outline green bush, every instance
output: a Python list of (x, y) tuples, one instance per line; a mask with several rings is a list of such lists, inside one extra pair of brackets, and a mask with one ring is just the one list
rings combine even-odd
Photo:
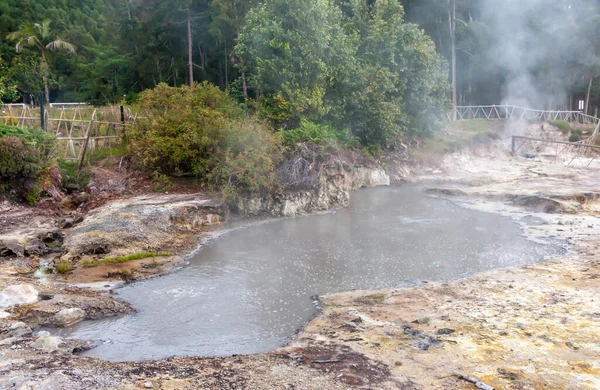
[(577, 134), (572, 134), (569, 138), (569, 142), (579, 142), (581, 140), (581, 136)]
[(214, 188), (226, 188), (231, 195), (239, 190), (255, 192), (274, 184), (276, 162), (280, 147), (277, 138), (262, 122), (246, 117), (242, 108), (235, 100), (215, 86), (207, 83), (186, 87), (176, 88), (161, 84), (153, 90), (147, 90), (140, 94), (139, 102), (142, 115), (148, 119), (138, 121), (129, 132), (130, 150), (148, 171), (174, 175), (192, 175), (198, 178), (200, 182)]
[(40, 154), (35, 147), (28, 143), (26, 139), (15, 136), (2, 136), (0, 139), (0, 176), (6, 179), (17, 178), (34, 178), (40, 169), (41, 158)]
[(87, 168), (79, 169), (79, 162), (77, 161), (60, 159), (58, 162), (58, 166), (61, 176), (62, 180), (61, 181), (62, 187), (68, 190), (73, 190), (85, 188), (89, 183), (91, 175), (90, 171)]
[(328, 125), (322, 125), (316, 124), (303, 120), (298, 128), (291, 130), (283, 130), (277, 133), (280, 135), (285, 146), (292, 146), (300, 143), (313, 144), (318, 144), (326, 146), (338, 148), (342, 147), (351, 148), (358, 147), (359, 143), (359, 139), (353, 136), (349, 129), (337, 130)]
[(583, 130), (581, 129), (572, 129), (571, 134), (581, 136), (583, 135)]
[(558, 128), (563, 134), (567, 134), (571, 131), (571, 127), (568, 121), (562, 120), (549, 120), (548, 123)]
[(69, 261), (65, 260), (60, 260), (60, 261), (56, 263), (55, 267), (56, 271), (60, 274), (65, 274), (71, 271), (72, 269), (72, 265)]

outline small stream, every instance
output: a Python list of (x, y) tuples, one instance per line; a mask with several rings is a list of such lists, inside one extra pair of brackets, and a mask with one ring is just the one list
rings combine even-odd
[(538, 262), (548, 256), (565, 252), (561, 246), (536, 244), (522, 237), (519, 226), (509, 218), (465, 209), (448, 201), (426, 197), (419, 186), (369, 188), (353, 193), (350, 207), (334, 213), (278, 220), (232, 231), (208, 243), (190, 261), (190, 265), (170, 275), (133, 284), (118, 290), (120, 298), (128, 301), (138, 310), (138, 314), (94, 321), (86, 321), (58, 331), (60, 336), (104, 341), (100, 346), (84, 354), (116, 361), (157, 359), (171, 356), (198, 355), (212, 356), (266, 352), (285, 344), (316, 314), (314, 295), (361, 289), (374, 289), (412, 285), (424, 280), (439, 281), (456, 280), (485, 270)]

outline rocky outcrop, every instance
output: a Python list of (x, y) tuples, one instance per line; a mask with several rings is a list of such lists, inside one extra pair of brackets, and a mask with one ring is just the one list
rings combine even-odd
[(83, 222), (69, 232), (65, 238), (63, 249), (66, 253), (62, 258), (67, 261), (72, 261), (84, 255), (105, 254), (130, 254), (137, 251), (158, 250), (163, 250), (173, 244), (181, 233), (192, 233), (200, 230), (204, 227), (220, 223), (221, 205), (217, 201), (204, 199), (196, 195), (149, 195), (114, 201), (101, 208), (91, 212)]
[(84, 319), (97, 319), (133, 312), (131, 306), (126, 303), (115, 300), (109, 297), (91, 293), (87, 295), (79, 294), (81, 295), (60, 293), (52, 295), (49, 299), (45, 299), (21, 308), (17, 314), (21, 320), (32, 326), (37, 325), (62, 327), (71, 325)]
[[(237, 211), (244, 216), (252, 216), (264, 214), (274, 216), (284, 216), (289, 217), (327, 210), (338, 207), (344, 207), (348, 205), (351, 192), (363, 187), (390, 186), (390, 178), (382, 168), (375, 166), (371, 167), (350, 163), (338, 158), (332, 160), (326, 164), (316, 164), (311, 170), (316, 171), (310, 179), (302, 181), (298, 184), (288, 183), (287, 189), (264, 197), (241, 200), (236, 205)], [(311, 173), (306, 171), (305, 176), (309, 177)]]
[(18, 305), (28, 304), (36, 302), (38, 299), (38, 292), (32, 285), (28, 284), (17, 284), (6, 287), (0, 294), (0, 309), (8, 309)]
[(40, 226), (33, 226), (29, 228), (13, 231), (0, 235), (0, 257), (20, 257), (32, 255), (41, 255), (52, 251), (53, 244), (60, 244), (61, 238), (60, 232), (58, 228), (49, 224), (43, 224)]

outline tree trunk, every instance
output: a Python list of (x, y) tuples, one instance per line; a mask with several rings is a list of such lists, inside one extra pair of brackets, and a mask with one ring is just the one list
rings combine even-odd
[(225, 64), (225, 86), (226, 90), (228, 86), (228, 63), (229, 57), (227, 51), (227, 47), (226, 38), (224, 38), (224, 46)]
[(586, 98), (585, 109), (585, 113), (589, 115), (589, 104), (591, 91), (593, 83), (594, 76), (592, 75), (590, 75), (587, 92)]
[[(456, 26), (456, 5), (455, 0), (448, 0), (449, 11), (449, 23), (451, 42), (451, 59), (452, 97), (452, 103), (454, 109), (457, 105), (457, 75), (456, 52), (455, 36)], [(456, 120), (456, 111), (454, 110), (452, 114), (452, 120)]]
[(192, 39), (191, 18), (189, 4), (186, 8), (187, 14), (187, 22), (188, 44), (188, 59), (189, 81), (189, 86), (192, 87), (194, 79), (193, 74), (193, 66), (192, 53), (193, 55), (192, 46)]
[(44, 74), (43, 77), (44, 88), (45, 100), (46, 105), (49, 107), (50, 102), (49, 93), (48, 78), (46, 74)]
[(42, 52), (42, 59), (41, 63), (42, 73), (42, 77), (44, 86), (44, 90), (45, 102), (47, 106), (48, 108), (50, 104), (49, 89), (48, 80), (49, 66), (46, 60), (45, 52), (43, 50)]

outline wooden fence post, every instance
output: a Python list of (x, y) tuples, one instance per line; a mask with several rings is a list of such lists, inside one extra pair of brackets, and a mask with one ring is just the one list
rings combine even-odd
[(81, 170), (82, 169), (88, 144), (92, 129), (96, 114), (96, 110), (94, 110), (94, 111), (91, 118), (90, 123), (87, 130), (86, 137), (83, 147), (80, 161), (79, 170)]

